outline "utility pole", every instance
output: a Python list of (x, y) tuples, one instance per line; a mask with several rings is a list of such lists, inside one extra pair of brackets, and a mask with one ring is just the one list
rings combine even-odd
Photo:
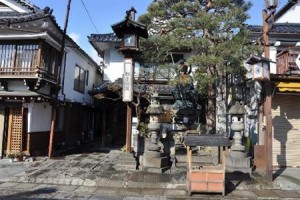
[[(268, 181), (273, 181), (273, 165), (272, 158), (273, 160), (272, 149), (272, 144), (273, 140), (272, 131), (272, 115), (271, 111), (272, 107), (272, 85), (270, 79), (265, 81), (264, 80), (265, 98), (263, 105), (264, 118), (263, 121), (265, 126), (264, 143), (265, 149), (264, 147), (265, 167), (265, 174)], [(270, 2), (266, 1), (264, 2), (267, 3), (266, 7), (268, 10), (264, 9), (262, 14), (263, 18), (263, 30), (264, 52), (264, 56), (266, 59), (270, 59), (270, 50), (269, 37), (270, 27), (271, 25), (271, 28), (274, 23), (274, 16), (276, 9), (277, 5), (275, 2), (269, 1)], [(268, 15), (268, 11), (269, 9), (269, 13)]]
[(60, 53), (58, 69), (57, 74), (57, 81), (56, 83), (58, 87), (56, 88), (55, 92), (55, 96), (52, 107), (52, 114), (50, 132), (49, 147), (48, 154), (48, 158), (50, 158), (52, 157), (53, 149), (53, 143), (55, 128), (55, 123), (56, 119), (59, 100), (58, 99), (58, 94), (60, 89), (61, 71), (63, 63), (64, 54), (66, 35), (69, 18), (69, 14), (71, 5), (71, 0), (68, 0), (66, 12), (65, 22), (63, 32), (61, 43)]

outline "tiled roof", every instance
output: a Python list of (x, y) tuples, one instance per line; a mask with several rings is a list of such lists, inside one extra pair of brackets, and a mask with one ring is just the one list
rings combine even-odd
[(23, 7), (32, 11), (35, 12), (38, 10), (40, 10), (40, 8), (36, 6), (25, 0), (11, 0), (14, 2), (22, 6)]
[[(275, 23), (270, 31), (272, 33), (295, 33), (299, 34), (300, 32), (300, 23)], [(248, 28), (251, 32), (262, 32), (262, 26), (258, 25), (249, 25)]]
[(25, 13), (19, 13), (15, 11), (16, 12), (0, 12), (0, 18), (21, 18), (21, 20), (24, 20), (25, 17), (29, 17), (36, 14), (47, 14), (52, 12), (52, 11), (49, 7), (43, 8), (45, 9), (40, 9), (40, 8), (32, 4), (25, 0), (10, 0), (12, 4), (15, 4), (16, 6), (20, 6), (27, 10), (29, 12)]
[(91, 41), (98, 42), (121, 42), (121, 38), (120, 40), (114, 33), (108, 33), (106, 34), (91, 34), (89, 37), (88, 35), (88, 39)]

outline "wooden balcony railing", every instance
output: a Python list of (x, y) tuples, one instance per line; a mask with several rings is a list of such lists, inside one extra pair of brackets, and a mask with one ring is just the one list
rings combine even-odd
[(277, 74), (281, 74), (292, 75), (300, 74), (299, 68), (296, 63), (296, 60), (300, 52), (300, 47), (291, 47), (277, 54)]
[(0, 42), (0, 78), (28, 78), (39, 77), (50, 80), (55, 82), (56, 78), (57, 70), (58, 56), (59, 54), (57, 50), (46, 43), (42, 41), (26, 42), (13, 42), (6, 41), (4, 42)]

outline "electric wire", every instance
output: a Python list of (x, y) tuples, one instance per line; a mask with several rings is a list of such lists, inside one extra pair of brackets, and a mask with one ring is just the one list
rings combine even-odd
[(97, 33), (99, 34), (99, 32), (90, 14), (83, 0), (81, 0), (83, 6), (89, 18)]

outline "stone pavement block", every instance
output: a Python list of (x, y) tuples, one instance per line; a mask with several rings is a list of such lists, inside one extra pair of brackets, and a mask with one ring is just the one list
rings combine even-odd
[(53, 196), (53, 199), (71, 199), (69, 198), (71, 195), (71, 193), (67, 192), (59, 192)]
[(140, 189), (144, 188), (144, 183), (142, 182), (137, 182), (127, 181), (129, 182), (124, 182), (124, 187), (133, 188), (140, 188)]
[(120, 189), (117, 194), (119, 195), (126, 196), (140, 196), (142, 191), (142, 189), (134, 188), (120, 188)]
[(36, 178), (35, 183), (44, 183), (45, 182), (45, 178)]
[(70, 199), (83, 200), (87, 200), (91, 198), (92, 195), (90, 194), (72, 194), (67, 198)]
[(131, 175), (129, 180), (133, 182), (143, 182), (144, 178), (144, 174), (141, 172), (133, 172)]
[(148, 188), (144, 188), (141, 193), (143, 195), (156, 195), (163, 196), (165, 192), (165, 191), (164, 189), (160, 189), (154, 188), (155, 189)]
[(121, 188), (107, 187), (97, 187), (97, 188), (94, 192), (95, 195), (113, 195), (117, 194), (120, 189)]
[(58, 186), (57, 185), (49, 184), (37, 184), (37, 186), (33, 189), (36, 190), (53, 190), (58, 191), (57, 188)]
[[(140, 199), (138, 200), (167, 200), (167, 198), (163, 196), (155, 196), (147, 195), (143, 197), (138, 198)], [(127, 197), (123, 199), (126, 200), (137, 200), (135, 199), (130, 198), (132, 197)]]
[(36, 178), (32, 177), (28, 178), (27, 177), (26, 181), (23, 182), (33, 183), (36, 183)]
[(110, 180), (103, 178), (98, 178), (94, 180), (96, 184), (96, 186), (101, 187), (108, 187), (108, 181)]
[(177, 196), (186, 196), (187, 193), (186, 190), (169, 189), (166, 189), (164, 193), (165, 196), (174, 196), (172, 197)]
[(0, 188), (12, 188), (21, 183), (11, 182), (4, 182), (6, 183), (2, 183), (0, 186)]
[(39, 184), (31, 183), (21, 183), (19, 184), (14, 186), (14, 189), (18, 189), (27, 190), (35, 189)]
[(57, 184), (58, 183), (60, 179), (56, 179), (49, 177), (48, 177), (44, 179), (44, 183), (47, 184)]
[(70, 184), (76, 186), (84, 185), (83, 184), (84, 180), (79, 178), (72, 178)]
[(182, 184), (166, 183), (165, 185), (166, 187), (164, 188), (171, 189), (184, 189), (182, 190), (186, 189), (186, 183)]
[(126, 173), (124, 172), (118, 172), (114, 174), (110, 177), (110, 180), (123, 181), (125, 178), (125, 181), (129, 180), (124, 177), (126, 177)]
[(144, 188), (166, 188), (166, 187), (168, 183), (154, 183), (144, 182)]
[(279, 198), (278, 195), (271, 190), (253, 190), (253, 192), (254, 192), (258, 199), (267, 199), (265, 198), (272, 199), (277, 199)]
[(80, 193), (87, 194), (93, 194), (98, 188), (99, 187), (91, 186), (93, 187), (84, 186), (80, 186), (73, 192), (80, 194)]
[(127, 181), (125, 182), (131, 181), (131, 180), (133, 173), (129, 171), (127, 171), (123, 179), (123, 181)]
[(236, 190), (232, 192), (232, 195), (235, 197), (239, 198), (252, 199), (257, 199), (257, 198), (256, 194), (251, 191), (241, 190)]
[(3, 200), (1, 199), (6, 199), (10, 197), (20, 193), (20, 192), (19, 190), (5, 189), (2, 188), (0, 191), (0, 199)]
[(297, 191), (285, 190), (273, 190), (273, 192), (277, 194), (279, 197), (284, 198), (299, 198), (300, 200), (300, 196), (299, 193), (295, 192)]
[(104, 195), (94, 195), (88, 200), (107, 200), (105, 199), (114, 200), (124, 200), (124, 197), (117, 196), (113, 196), (109, 195), (110, 196)]
[(113, 180), (109, 180), (109, 182), (108, 180), (106, 186), (109, 187), (117, 187), (121, 188), (126, 187), (126, 182)]
[(88, 179), (85, 179), (82, 185), (85, 186), (97, 186), (96, 181)]
[(65, 179), (60, 179), (57, 184), (66, 185), (72, 184), (71, 183), (72, 179), (70, 178), (63, 178)]
[(78, 187), (79, 186), (67, 185), (56, 185), (55, 187), (57, 191), (62, 192), (71, 192), (75, 191)]

